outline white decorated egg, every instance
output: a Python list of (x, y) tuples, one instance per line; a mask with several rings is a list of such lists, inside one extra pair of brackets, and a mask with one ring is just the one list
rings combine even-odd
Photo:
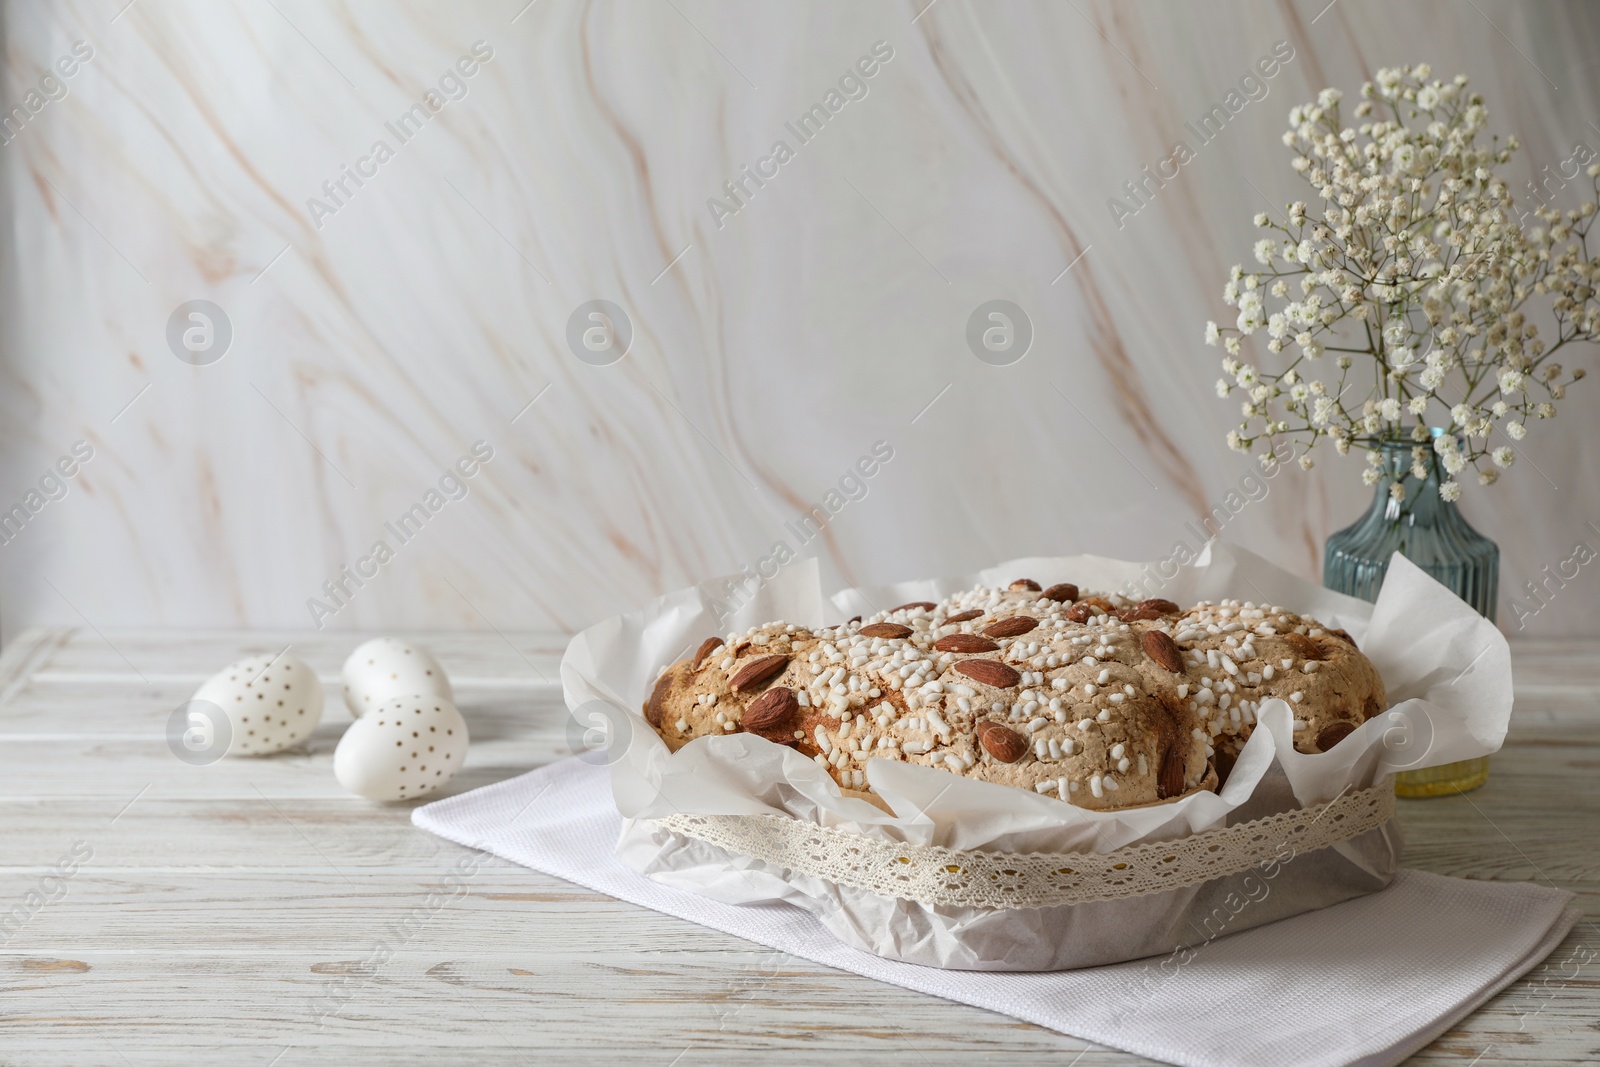
[(229, 739), (225, 755), (266, 755), (296, 745), (311, 735), (320, 721), (324, 703), (323, 689), (315, 672), (300, 659), (284, 651), (278, 655), (264, 654), (240, 660), (208, 679), (195, 693), (192, 700), (208, 702), (222, 709), (228, 720)]
[(453, 692), (445, 673), (433, 656), (426, 649), (397, 638), (381, 637), (363, 643), (346, 660), (342, 669), (343, 694), (345, 702), (353, 717), (359, 718), (369, 710), (397, 697), (415, 694), (437, 695), (453, 703)]
[(452, 702), (442, 696), (424, 694), (391, 699), (367, 710), (343, 735), (334, 754), (334, 772), (342, 787), (368, 799), (384, 801), (406, 800), (433, 792), (448, 783), (462, 766), (468, 749), (467, 724)]

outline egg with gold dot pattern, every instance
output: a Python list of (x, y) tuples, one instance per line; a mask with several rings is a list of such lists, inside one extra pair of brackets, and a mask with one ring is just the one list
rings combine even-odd
[(426, 795), (446, 785), (463, 765), (468, 746), (467, 724), (453, 703), (441, 696), (419, 694), (390, 700), (368, 710), (346, 730), (334, 753), (334, 772), (342, 787), (367, 799), (382, 801), (400, 801)]
[(227, 756), (271, 754), (299, 744), (311, 735), (320, 721), (324, 704), (324, 692), (316, 673), (299, 658), (286, 651), (248, 657), (228, 666), (202, 684), (191, 699), (213, 703), (226, 714), (232, 731)]
[(363, 643), (346, 660), (342, 669), (343, 699), (352, 716), (358, 719), (370, 709), (397, 697), (415, 694), (432, 694), (453, 702), (453, 692), (445, 672), (427, 649), (402, 639), (393, 637), (379, 637)]

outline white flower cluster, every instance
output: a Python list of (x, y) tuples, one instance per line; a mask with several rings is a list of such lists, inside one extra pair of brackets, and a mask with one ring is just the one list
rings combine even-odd
[[(1375, 82), (1364, 83), (1354, 128), (1341, 123), (1339, 90), (1325, 88), (1315, 102), (1292, 108), (1283, 142), (1293, 152), (1292, 167), (1310, 184), (1318, 203), (1294, 202), (1280, 221), (1258, 213), (1255, 224), (1275, 234), (1255, 242), (1256, 271), (1233, 266), (1222, 299), (1238, 312), (1233, 326), (1205, 325), (1205, 343), (1226, 349), (1218, 396), (1244, 393), (1240, 428), (1228, 434), (1230, 448), (1257, 453), (1264, 469), (1275, 465), (1279, 437), (1298, 445), (1300, 467), (1311, 467), (1310, 450), (1326, 437), (1341, 454), (1360, 447), (1375, 461), (1384, 442), (1412, 440), (1416, 477), (1440, 470), (1441, 496), (1452, 501), (1461, 493), (1456, 476), (1471, 467), (1486, 485), (1515, 460), (1513, 448), (1490, 441), (1495, 432), (1520, 442), (1530, 419), (1552, 419), (1568, 384), (1585, 376), (1582, 368), (1567, 372), (1550, 357), (1567, 344), (1600, 342), (1600, 260), (1590, 256), (1586, 240), (1597, 211), (1595, 200), (1569, 211), (1541, 206), (1526, 230), (1519, 224), (1508, 183), (1496, 173), (1518, 147), (1515, 138), (1479, 145), (1488, 112), (1464, 75), (1443, 83), (1424, 65), (1379, 70)], [(1274, 372), (1244, 360), (1260, 333), (1281, 371)], [(1529, 317), (1536, 310), (1554, 326), (1547, 340)], [(1600, 197), (1600, 164), (1587, 170)], [(1381, 478), (1376, 464), (1366, 470), (1369, 485)]]

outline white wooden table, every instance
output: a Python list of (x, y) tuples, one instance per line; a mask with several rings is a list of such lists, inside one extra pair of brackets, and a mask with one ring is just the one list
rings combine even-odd
[[(166, 719), (205, 676), (246, 652), (278, 652), (291, 643), (334, 694), (338, 667), (358, 636), (33, 630), (15, 639), (0, 658), (0, 1064), (33, 1065), (473, 1063), (477, 1064), (781, 1062), (958, 1064), (1031, 1060), (1092, 1065), (1144, 1062), (1015, 1020), (839, 973), (497, 861), (484, 862), (461, 896), (396, 934), (468, 851), (411, 828), (409, 805), (379, 806), (342, 793), (331, 774), (331, 754), (348, 716), (334, 700), (307, 746), (275, 757), (188, 767), (167, 750)], [(1600, 945), (1600, 641), (1517, 645), (1518, 705), (1510, 738), (1485, 789), (1450, 799), (1400, 802), (1411, 867), (1471, 878), (1539, 881), (1577, 892), (1588, 916), (1548, 962), (1432, 1045), (1416, 1063), (1600, 1063), (1600, 961), (1581, 965)], [(554, 681), (563, 640), (554, 634), (415, 634), (447, 667), (473, 734), (471, 754), (452, 792), (501, 780), (566, 755), (566, 716)], [(78, 867), (65, 880), (51, 873), (77, 853)], [(393, 954), (373, 969), (374, 948), (387, 940)]]

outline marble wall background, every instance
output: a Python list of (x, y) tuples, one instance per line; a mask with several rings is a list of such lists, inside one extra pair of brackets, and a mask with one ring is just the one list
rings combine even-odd
[[(1378, 65), (1428, 59), (1440, 73), (1468, 72), (1495, 108), (1494, 127), (1523, 139), (1526, 174), (1600, 138), (1600, 13), (1584, 3), (1110, 3), (921, 3), (499, 2), (481, 4), (14, 0), (5, 6), (4, 105), (17, 105), (80, 40), (93, 53), (0, 151), (6, 210), (0, 504), (9, 508), (81, 440), (93, 456), (0, 552), (0, 615), (7, 635), (30, 623), (306, 628), (322, 585), (385, 539), (394, 553), (326, 626), (578, 627), (690, 581), (756, 564), (873, 446), (893, 451), (809, 546), (836, 581), (877, 581), (968, 569), (1014, 555), (1084, 551), (1141, 558), (1164, 553), (1250, 470), (1222, 441), (1236, 408), (1213, 397), (1216, 352), (1200, 344), (1229, 264), (1248, 257), (1252, 213), (1298, 193), (1278, 138), (1287, 109), (1329, 83), (1352, 90)], [(1468, 490), (1468, 516), (1504, 548), (1503, 596), (1600, 535), (1600, 448), (1584, 385), (1564, 417), (1528, 439), (1524, 464), (1492, 491)], [(1313, 473), (1285, 472), (1226, 526), (1228, 537), (1314, 577), (1323, 539), (1366, 505), (1357, 462), (1328, 455)], [(1119, 229), (1105, 204), (1282, 39), (1296, 57), (1158, 196)], [(980, 363), (964, 339), (972, 310), (997, 298), (1022, 306), (1035, 332), (1029, 355), (1008, 367)], [(626, 309), (632, 347), (610, 366), (581, 361), (567, 344), (568, 317), (596, 298)], [(222, 307), (233, 333), (223, 359), (195, 367), (168, 348), (168, 319), (193, 299)], [(855, 99), (805, 145), (785, 129), (881, 40), (892, 52)], [(1548, 635), (1600, 632), (1600, 574), (1584, 571), (1526, 629)], [(481, 440), (493, 457), (409, 540), (386, 530)], [(795, 152), (735, 215), (720, 218), (706, 203), (783, 138)], [(444, 106), (403, 141), (387, 129), (432, 86)], [(332, 200), (322, 186), (359, 165), (376, 173)], [(481, 40), (471, 78), (439, 82)], [(361, 162), (381, 139), (395, 151), (381, 165)]]

